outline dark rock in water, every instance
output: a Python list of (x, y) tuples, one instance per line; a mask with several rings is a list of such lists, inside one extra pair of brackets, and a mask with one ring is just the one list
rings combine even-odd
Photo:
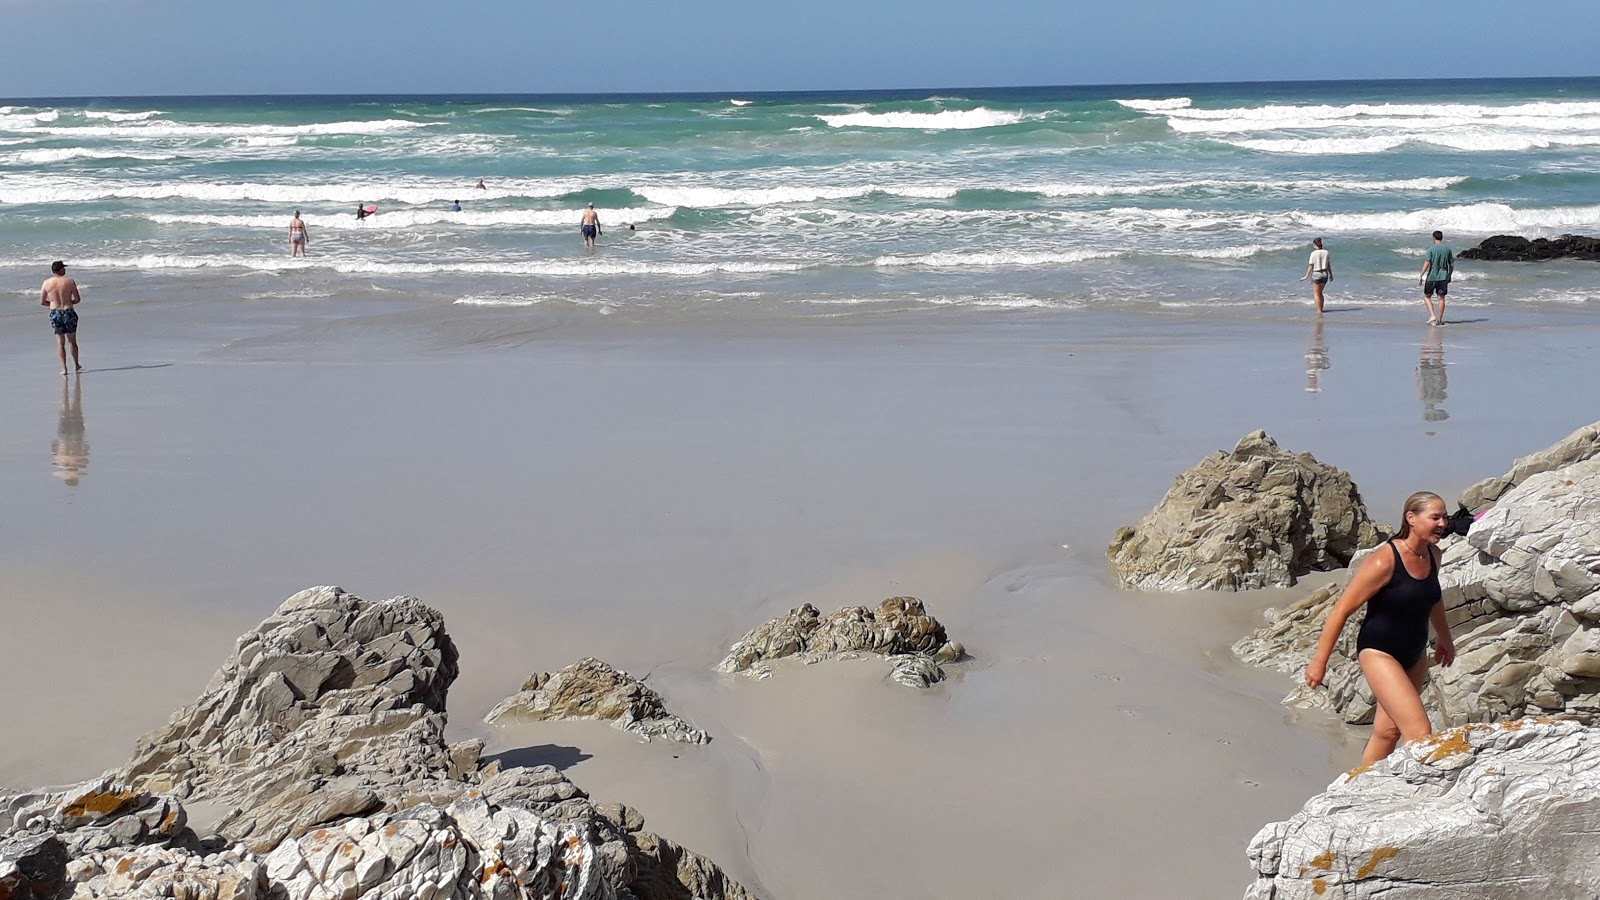
[(1587, 237), (1578, 235), (1567, 235), (1554, 239), (1539, 238), (1531, 240), (1518, 236), (1498, 235), (1486, 239), (1476, 247), (1463, 251), (1459, 257), (1466, 259), (1497, 261), (1538, 261), (1566, 258), (1600, 261), (1600, 238)]

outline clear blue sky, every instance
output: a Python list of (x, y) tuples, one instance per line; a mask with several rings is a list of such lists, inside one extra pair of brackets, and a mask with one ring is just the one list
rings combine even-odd
[(787, 4), (744, 0), (431, 0), (244, 0), (0, 0), (0, 28), (6, 35), (0, 97), (144, 94), (728, 91), (1367, 78), (1599, 75), (1600, 0), (1411, 2), (1294, 3), (1283, 0), (1125, 0), (1087, 4), (1047, 0), (807, 0)]

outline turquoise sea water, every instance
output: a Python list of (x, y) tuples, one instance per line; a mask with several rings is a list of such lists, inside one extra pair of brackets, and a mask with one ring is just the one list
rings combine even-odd
[[(848, 316), (862, 311), (1303, 305), (1309, 290), (1299, 283), (1312, 236), (1324, 236), (1335, 262), (1335, 296), (1371, 304), (1416, 304), (1415, 275), (1430, 231), (1440, 227), (1458, 250), (1491, 233), (1600, 232), (1600, 79), (987, 89), (808, 94), (430, 97), (289, 97), (0, 100), (0, 290), (33, 292), (51, 259), (65, 258), (80, 279), (151, 278), (225, 297), (323, 297), (354, 284), (377, 292), (407, 291), (438, 304), (556, 307), (671, 315)], [(1591, 264), (1463, 265), (1454, 301), (1468, 305), (1585, 303), (1600, 297)], [(596, 252), (584, 253), (576, 230), (579, 208), (594, 201), (607, 231)], [(297, 207), (312, 230), (309, 260), (290, 260), (285, 229)], [(358, 223), (355, 207), (371, 203), (379, 214)]]

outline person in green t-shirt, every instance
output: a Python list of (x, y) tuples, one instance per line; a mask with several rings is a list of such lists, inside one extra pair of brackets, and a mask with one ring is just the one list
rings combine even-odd
[[(1444, 311), (1447, 293), (1453, 270), (1454, 260), (1452, 251), (1443, 241), (1443, 232), (1435, 230), (1432, 234), (1434, 242), (1428, 249), (1419, 280), (1424, 289), (1424, 298), (1429, 311), (1429, 325), (1444, 325)], [(1433, 298), (1436, 293), (1439, 299), (1438, 311), (1434, 311)]]

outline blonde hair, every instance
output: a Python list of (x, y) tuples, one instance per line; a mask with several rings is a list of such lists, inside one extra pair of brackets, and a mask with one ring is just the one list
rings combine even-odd
[(1443, 498), (1433, 492), (1425, 491), (1418, 491), (1409, 496), (1404, 503), (1401, 521), (1398, 531), (1395, 535), (1395, 539), (1403, 539), (1409, 536), (1410, 530), (1410, 524), (1406, 517), (1407, 514), (1415, 513), (1420, 514), (1433, 502), (1437, 502), (1444, 506)]

